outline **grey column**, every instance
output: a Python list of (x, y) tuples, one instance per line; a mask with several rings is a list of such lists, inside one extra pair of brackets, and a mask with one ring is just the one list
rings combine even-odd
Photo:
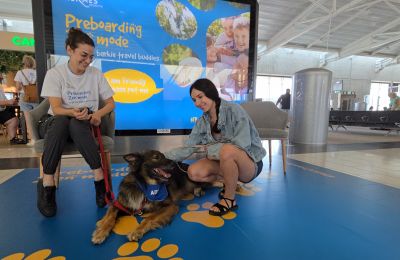
[[(32, 12), (33, 24), (35, 43), (35, 57), (36, 61), (37, 81), (37, 86), (39, 97), (41, 92), (42, 86), (47, 69), (46, 41), (45, 32), (46, 25), (45, 24), (45, 19), (51, 19), (51, 2), (42, 0), (32, 0)], [(48, 40), (52, 42), (52, 35), (48, 35)]]
[(331, 88), (332, 72), (326, 69), (314, 68), (303, 70), (295, 73), (293, 80), (294, 87), (293, 90), (291, 109), (291, 119), (289, 133), (289, 139), (291, 143), (310, 144), (326, 144), (327, 140), (329, 117), (329, 95)]

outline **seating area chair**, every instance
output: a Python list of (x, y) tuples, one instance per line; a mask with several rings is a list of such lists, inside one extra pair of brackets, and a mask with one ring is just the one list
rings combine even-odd
[[(44, 99), (35, 109), (29, 111), (30, 119), (30, 126), (32, 130), (31, 139), (35, 142), (33, 147), (36, 153), (40, 163), (40, 177), (43, 177), (43, 169), (41, 160), (44, 149), (44, 140), (39, 137), (38, 127), (38, 123), (42, 116), (48, 113), (50, 105), (48, 99)], [(107, 161), (102, 163), (108, 166), (109, 172), (111, 174), (111, 158), (110, 154), (113, 148), (114, 144), (115, 115), (114, 110), (107, 115), (103, 117), (100, 127), (106, 158)], [(79, 152), (75, 146), (72, 142), (67, 142), (62, 155), (79, 154)], [(60, 161), (57, 168), (55, 175), (55, 180), (57, 188), (59, 184), (60, 169), (61, 161)]]
[(269, 150), (269, 158), (270, 168), (272, 163), (271, 148), (271, 140), (280, 140), (282, 148), (282, 157), (284, 174), (286, 174), (286, 143), (288, 139), (287, 122), (288, 124), (288, 113), (278, 108), (273, 102), (267, 101), (258, 101), (252, 102), (243, 103), (242, 106), (249, 115), (256, 127), (262, 140), (268, 140)]

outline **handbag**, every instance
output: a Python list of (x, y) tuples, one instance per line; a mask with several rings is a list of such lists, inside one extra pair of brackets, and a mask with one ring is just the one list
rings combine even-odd
[(37, 126), (40, 139), (44, 139), (46, 133), (51, 123), (54, 119), (54, 117), (53, 116), (49, 114), (46, 114), (42, 116), (38, 122), (38, 124)]
[(38, 96), (36, 83), (30, 83), (28, 79), (21, 69), (21, 71), (22, 75), (24, 76), (28, 83), (28, 85), (25, 85), (23, 86), (24, 90), (24, 96), (23, 100), (24, 102), (33, 103), (37, 103), (39, 102), (39, 98)]

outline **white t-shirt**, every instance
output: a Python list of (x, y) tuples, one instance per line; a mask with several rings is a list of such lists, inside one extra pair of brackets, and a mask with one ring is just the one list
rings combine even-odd
[[(54, 67), (46, 73), (41, 94), (42, 97), (60, 97), (62, 101), (62, 106), (65, 108), (78, 108), (87, 107), (93, 111), (98, 111), (99, 100), (105, 100), (113, 96), (114, 92), (101, 72), (97, 69), (91, 66), (87, 68), (84, 74), (80, 75), (73, 74), (70, 70), (67, 63), (62, 65)], [(51, 106), (48, 113), (54, 115)]]
[[(26, 68), (22, 70), (24, 74), (24, 75), (19, 70), (16, 74), (14, 81), (19, 82), (23, 85), (25, 86), (29, 84), (33, 84), (36, 83), (37, 76), (36, 75), (36, 70), (30, 68)], [(24, 93), (23, 88), (20, 91), (20, 93)], [(26, 78), (24, 77), (25, 74)]]
[(215, 43), (214, 46), (217, 47), (223, 47), (231, 50), (235, 48), (234, 39), (235, 38), (227, 36), (225, 32), (222, 32), (217, 38)]

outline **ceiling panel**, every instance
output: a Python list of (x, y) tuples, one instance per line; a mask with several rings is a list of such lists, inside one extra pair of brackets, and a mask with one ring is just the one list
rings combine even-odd
[[(342, 49), (347, 50), (347, 54), (372, 54), (376, 56), (386, 56), (397, 57), (400, 53), (400, 39), (397, 34), (400, 30), (400, 21), (395, 20), (400, 18), (400, 0), (273, 0), (259, 0), (259, 21), (258, 32), (259, 42), (264, 44), (273, 51), (274, 46), (282, 47), (295, 45), (304, 48), (315, 49), (327, 48), (334, 52), (338, 52)], [(23, 20), (31, 20), (31, 0), (0, 0), (0, 19), (19, 18)], [(296, 20), (306, 10), (311, 10), (308, 15)], [(342, 9), (353, 2), (352, 10)], [(358, 14), (362, 8), (366, 8), (362, 13)], [(357, 43), (361, 48), (354, 48)], [(336, 2), (336, 10), (334, 8)]]

